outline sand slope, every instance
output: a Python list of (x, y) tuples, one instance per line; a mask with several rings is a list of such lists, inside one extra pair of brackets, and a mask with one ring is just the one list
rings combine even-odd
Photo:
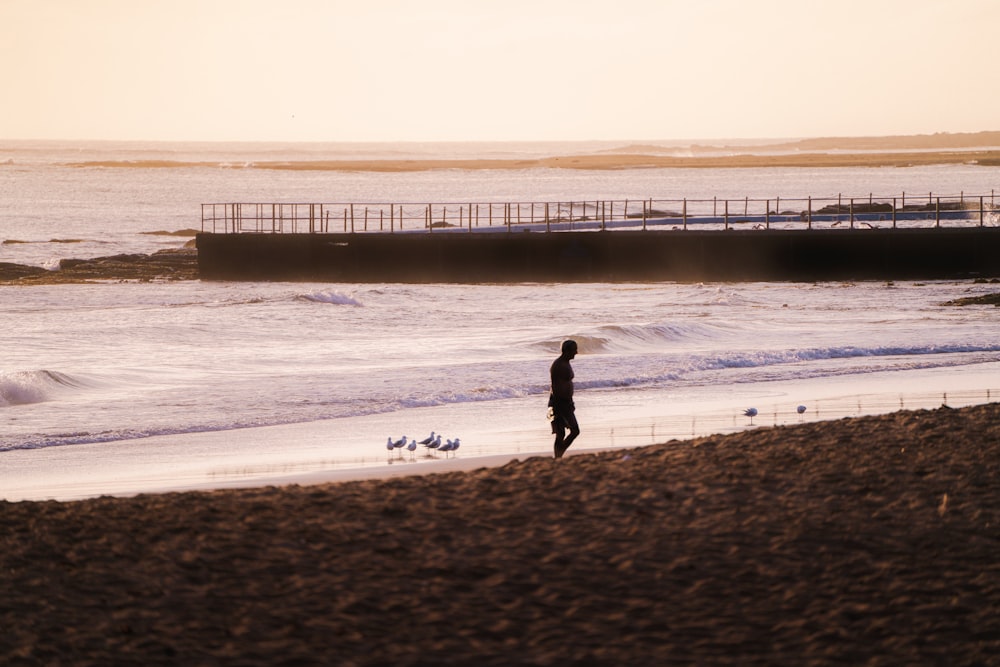
[(0, 503), (0, 664), (478, 665), (669, 664), (731, 665), (996, 664), (1000, 639), (1000, 403), (961, 409), (943, 409), (761, 429), (731, 435), (564, 459), (534, 459), (479, 471), (315, 486), (97, 499), (71, 503)]

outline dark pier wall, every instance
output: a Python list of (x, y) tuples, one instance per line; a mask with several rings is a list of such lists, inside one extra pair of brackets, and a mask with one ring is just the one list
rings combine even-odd
[(203, 279), (234, 280), (299, 280), (345, 282), (461, 282), (634, 281), (786, 281), (926, 279), (1000, 276), (1000, 228), (969, 228), (829, 230), (663, 231), (367, 234), (198, 234), (199, 273)]

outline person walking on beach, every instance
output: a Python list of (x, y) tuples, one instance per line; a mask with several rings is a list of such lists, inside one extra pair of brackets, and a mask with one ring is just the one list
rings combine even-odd
[[(573, 385), (574, 373), (570, 361), (577, 355), (578, 347), (574, 340), (567, 340), (562, 343), (561, 354), (550, 366), (551, 388), (549, 403), (552, 432), (555, 436), (554, 449), (554, 458), (560, 459), (581, 432), (575, 415), (575, 406), (573, 400)], [(567, 437), (566, 429), (570, 430)]]

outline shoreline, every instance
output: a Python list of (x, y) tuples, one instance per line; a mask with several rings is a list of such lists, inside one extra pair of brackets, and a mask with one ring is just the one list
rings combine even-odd
[(1000, 403), (942, 408), (764, 428), (631, 449), (574, 455), (562, 460), (535, 458), (470, 471), (315, 485), (146, 495), (78, 501), (0, 503), (0, 578), (6, 585), (0, 660), (33, 664), (69, 659), (108, 664), (125, 659), (151, 665), (236, 660), (243, 664), (324, 664), (334, 657), (344, 664), (627, 664), (678, 662), (701, 664), (986, 664), (1000, 651), (1000, 589), (994, 575), (1000, 505)]
[[(389, 416), (389, 424), (406, 424), (405, 432), (425, 432), (447, 423), (449, 433), (462, 435), (463, 447), (458, 456), (445, 459), (426, 451), (385, 454), (386, 415), (380, 414), (240, 429), (152, 435), (147, 437), (34, 449), (16, 449), (1, 453), (0, 500), (70, 501), (103, 496), (127, 497), (143, 494), (306, 484), (392, 477), (505, 464), (511, 460), (550, 455), (552, 442), (547, 424), (539, 424), (535, 397), (502, 401), (491, 406), (493, 426), (483, 426), (483, 412), (473, 403), (411, 408)], [(1000, 360), (957, 373), (947, 368), (914, 374), (896, 372), (867, 374), (863, 385), (855, 379), (826, 378), (820, 382), (768, 382), (742, 388), (724, 399), (695, 394), (664, 404), (660, 395), (617, 391), (580, 394), (578, 410), (587, 416), (586, 438), (569, 451), (573, 454), (610, 448), (622, 451), (675, 439), (688, 440), (709, 435), (723, 435), (750, 429), (887, 414), (900, 409), (929, 409), (945, 404), (962, 407), (988, 403), (1000, 394), (995, 384)], [(748, 404), (760, 410), (757, 419), (749, 422), (742, 412)], [(796, 413), (795, 404), (808, 406), (806, 413)], [(909, 390), (915, 386), (935, 389), (915, 392)]]
[(78, 168), (186, 168), (195, 167), (237, 169), (357, 172), (411, 172), (441, 170), (518, 170), (542, 168), (580, 170), (615, 170), (669, 168), (759, 168), (778, 167), (811, 168), (904, 167), (956, 164), (976, 164), (986, 167), (1000, 167), (1000, 149), (950, 150), (824, 153), (818, 152), (770, 154), (743, 153), (720, 156), (678, 156), (625, 152), (615, 152), (527, 158), (425, 158), (403, 159), (351, 159), (272, 161), (255, 161), (246, 165), (203, 161), (143, 160), (100, 160), (68, 163), (64, 166)]

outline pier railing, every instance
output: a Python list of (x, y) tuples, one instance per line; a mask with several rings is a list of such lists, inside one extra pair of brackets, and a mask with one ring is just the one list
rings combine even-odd
[(901, 194), (888, 196), (780, 198), (748, 198), (603, 200), (544, 202), (353, 203), (209, 203), (201, 205), (201, 231), (213, 233), (405, 233), (606, 231), (616, 229), (773, 229), (838, 229), (1000, 226), (1000, 212), (994, 194), (925, 195)]

